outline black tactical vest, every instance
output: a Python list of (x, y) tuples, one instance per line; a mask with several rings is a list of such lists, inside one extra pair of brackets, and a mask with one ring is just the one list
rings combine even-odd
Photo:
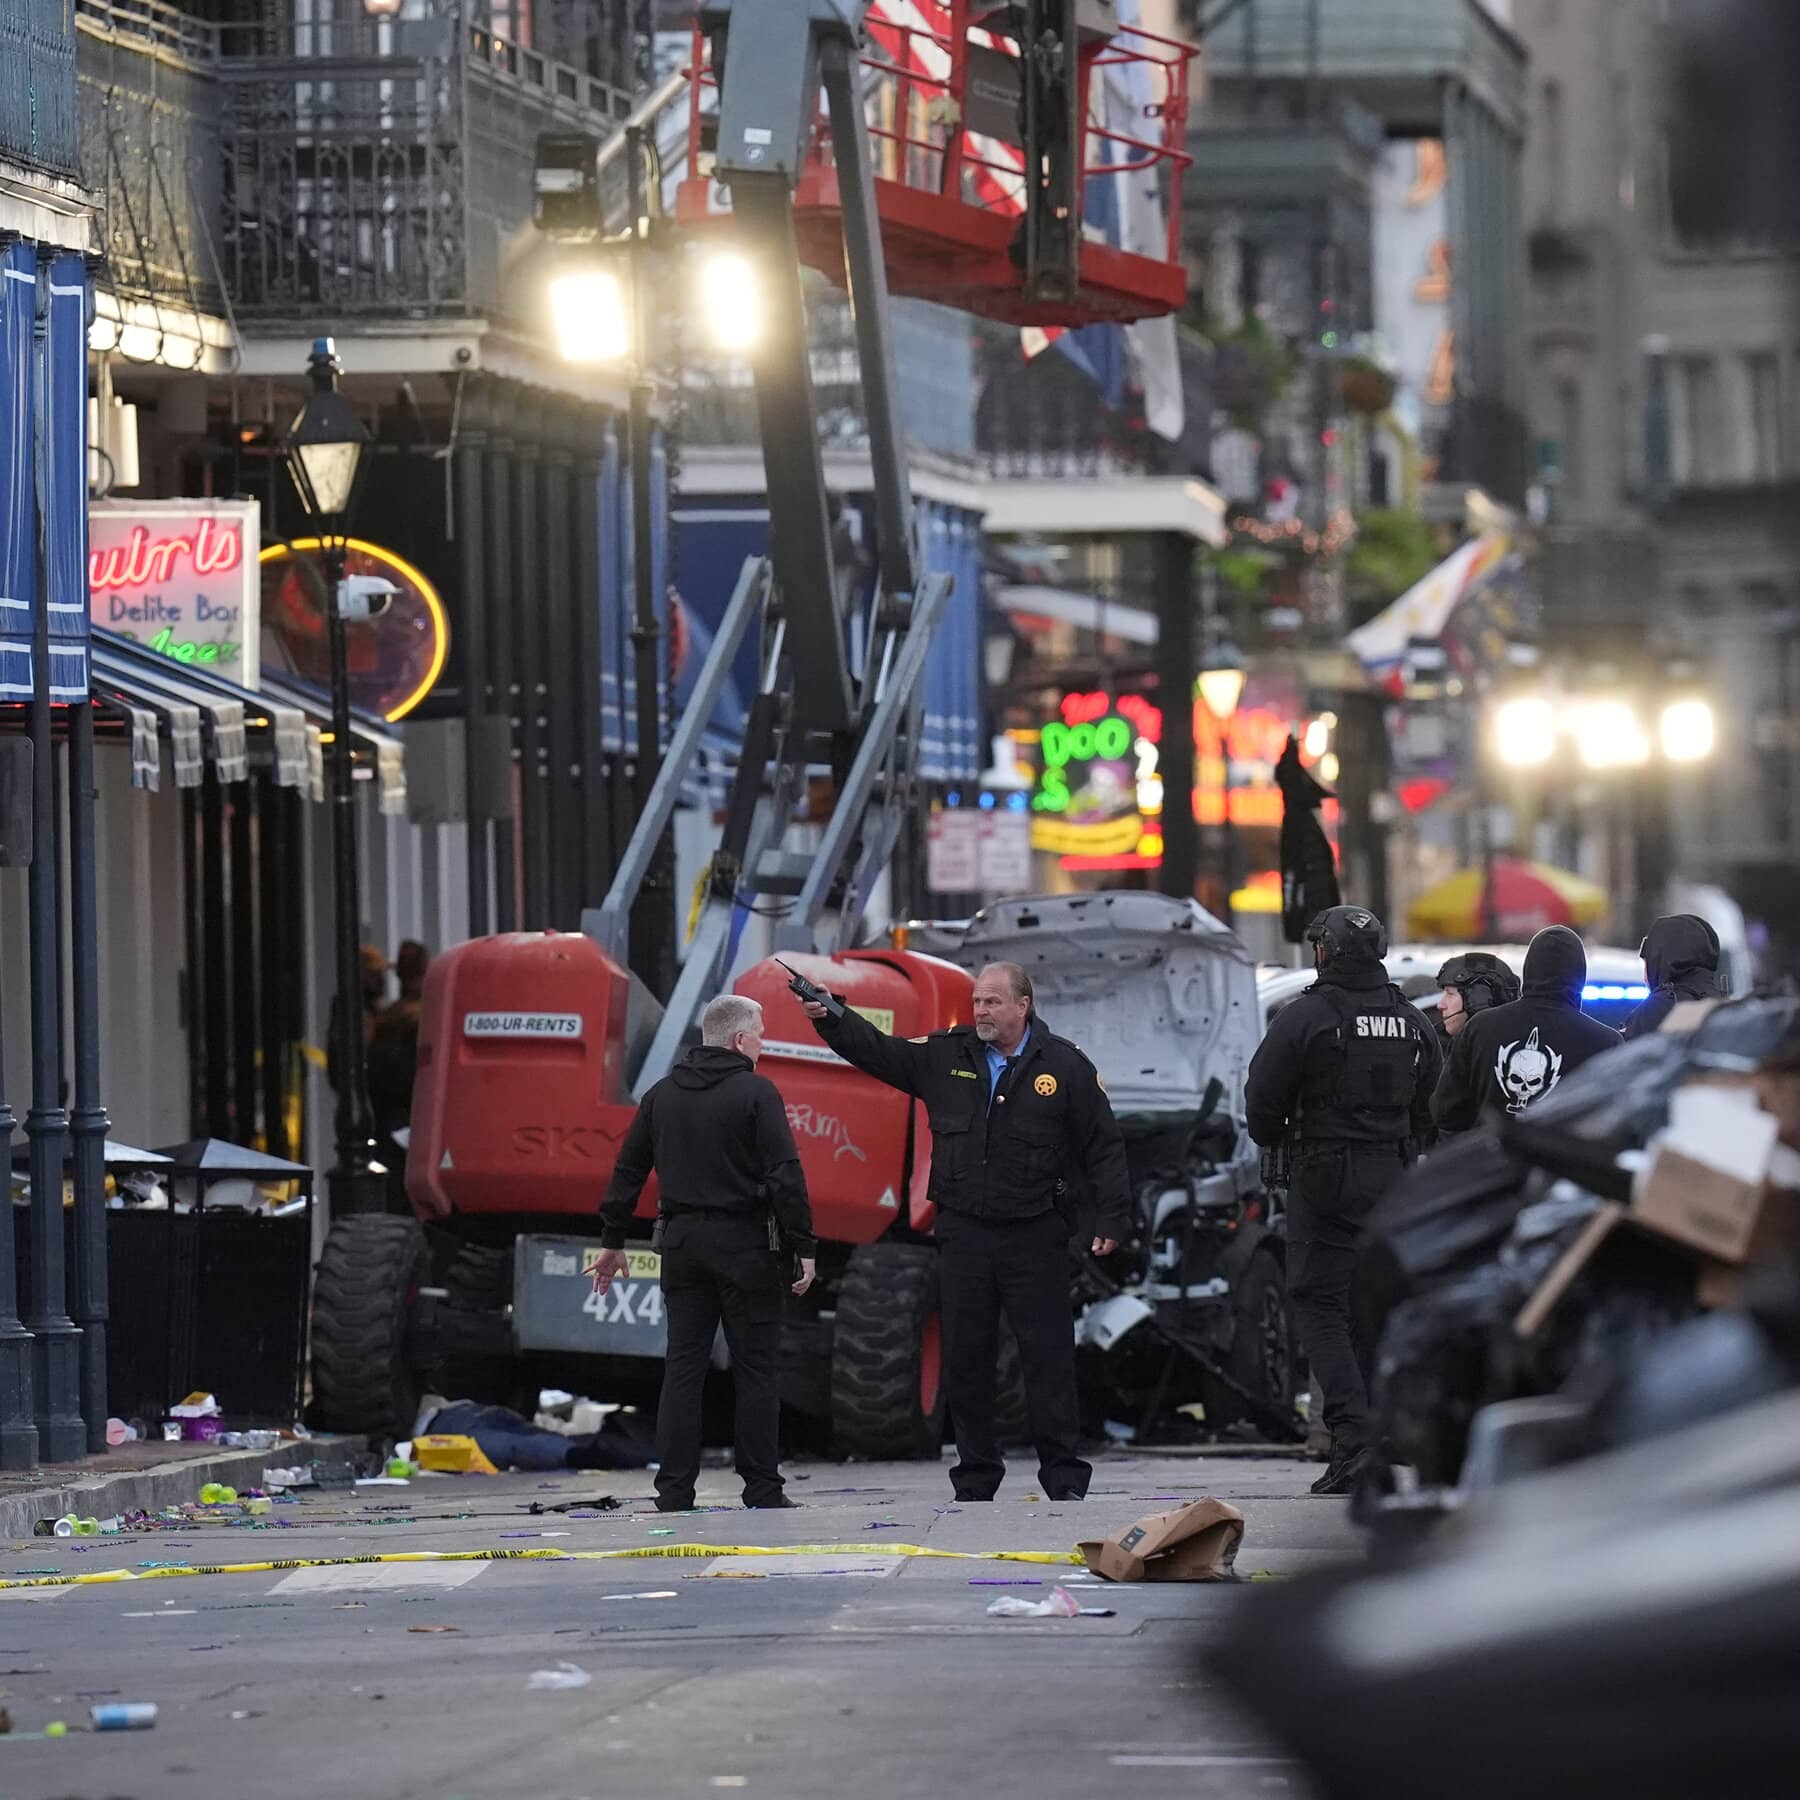
[(1337, 1014), (1336, 1026), (1310, 1043), (1301, 1097), (1301, 1136), (1309, 1139), (1390, 1137), (1397, 1141), (1411, 1135), (1411, 1110), (1420, 1095), (1425, 1023), (1394, 985), (1355, 992), (1323, 984), (1311, 991), (1325, 999)]

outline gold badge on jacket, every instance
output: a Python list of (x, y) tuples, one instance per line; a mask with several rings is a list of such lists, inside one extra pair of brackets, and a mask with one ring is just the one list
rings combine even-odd
[(1041, 1074), (1034, 1082), (1035, 1091), (1041, 1096), (1047, 1098), (1053, 1096), (1057, 1090), (1057, 1082), (1055, 1076), (1048, 1074)]

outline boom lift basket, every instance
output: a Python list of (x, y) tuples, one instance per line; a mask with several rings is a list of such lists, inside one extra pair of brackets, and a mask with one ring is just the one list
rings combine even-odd
[[(1180, 256), (1181, 192), (1192, 47), (1113, 20), (1106, 0), (1075, 0), (1070, 10), (1080, 22), (1072, 61), (1079, 100), (1073, 120), (1038, 128), (1050, 158), (1072, 154), (1082, 177), (1065, 188), (1079, 195), (1072, 292), (1048, 293), (1031, 278), (1024, 246), (1028, 155), (1021, 8), (979, 0), (876, 0), (866, 15), (861, 63), (888, 290), (1021, 326), (1075, 327), (1096, 322), (1127, 322), (1177, 311), (1187, 298), (1187, 275)], [(839, 285), (845, 285), (842, 208), (828, 124), (822, 106), (794, 187), (793, 214), (801, 258)], [(688, 174), (679, 187), (676, 216), (691, 227), (729, 221), (731, 197), (710, 175), (717, 89), (707, 40), (696, 29), (690, 70)], [(1123, 249), (1097, 224), (1102, 218), (1135, 222), (1146, 215), (1127, 185), (1153, 186), (1162, 211), (1156, 242)]]

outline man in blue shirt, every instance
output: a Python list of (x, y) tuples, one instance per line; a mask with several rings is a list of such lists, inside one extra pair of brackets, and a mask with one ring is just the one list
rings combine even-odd
[(1095, 1256), (1109, 1255), (1131, 1226), (1131, 1193), (1123, 1139), (1091, 1061), (1036, 1014), (1030, 975), (1015, 963), (998, 963), (981, 970), (971, 993), (973, 1023), (908, 1041), (885, 1035), (851, 1010), (835, 1018), (820, 1004), (805, 1007), (824, 1041), (849, 1063), (925, 1102), (930, 1126), (930, 1197), (934, 1204), (944, 1351), (943, 1377), (959, 1459), (950, 1476), (961, 1501), (991, 1501), (1005, 1473), (996, 1427), (996, 1360), (1003, 1317), (1016, 1335), (1043, 1491), (1051, 1500), (1082, 1498), (1092, 1470), (1080, 1455), (1069, 1244), (1078, 1222), (1074, 1186), (1086, 1183), (1095, 1213), (1089, 1239)]

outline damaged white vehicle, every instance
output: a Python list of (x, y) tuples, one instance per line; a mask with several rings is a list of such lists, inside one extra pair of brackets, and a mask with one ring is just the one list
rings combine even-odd
[(1087, 1415), (1166, 1438), (1181, 1409), (1200, 1404), (1209, 1433), (1245, 1424), (1263, 1435), (1294, 1436), (1297, 1363), (1290, 1328), (1279, 1198), (1262, 1190), (1259, 1155), (1244, 1129), (1244, 1085), (1262, 1030), (1255, 962), (1238, 936), (1198, 905), (1145, 891), (1009, 899), (981, 911), (943, 952), (971, 971), (993, 961), (1014, 961), (1030, 972), (1039, 1011), (1051, 1030), (1077, 1044), (1094, 1062), (1125, 1134), (1135, 1205), (1134, 1232), (1104, 1264), (1084, 1258), (1076, 1322)]

